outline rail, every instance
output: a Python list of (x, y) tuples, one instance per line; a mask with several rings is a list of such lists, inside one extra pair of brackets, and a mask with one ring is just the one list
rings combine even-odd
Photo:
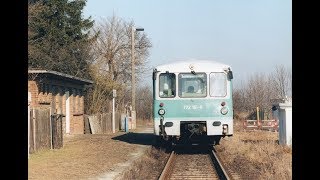
[(231, 179), (228, 174), (224, 167), (219, 159), (218, 155), (216, 154), (214, 149), (213, 148), (211, 155), (210, 153), (211, 157), (211, 158), (216, 170), (219, 172), (220, 178), (220, 179), (224, 179), (229, 180)]
[(173, 162), (175, 157), (175, 153), (176, 152), (172, 151), (168, 160), (163, 171), (162, 172), (159, 178), (159, 180), (165, 180), (169, 177), (167, 176), (171, 173)]
[(214, 150), (212, 150), (205, 153), (196, 153), (192, 154), (188, 153), (181, 153), (179, 155), (176, 151), (172, 151), (164, 168), (158, 180), (177, 179), (220, 179), (227, 180), (231, 179)]

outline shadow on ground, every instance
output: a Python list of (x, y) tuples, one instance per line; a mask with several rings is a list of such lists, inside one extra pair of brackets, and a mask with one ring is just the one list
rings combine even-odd
[(155, 143), (155, 136), (154, 134), (146, 133), (139, 133), (129, 132), (129, 133), (118, 136), (112, 138), (113, 140), (117, 140), (133, 144), (148, 145), (154, 145)]

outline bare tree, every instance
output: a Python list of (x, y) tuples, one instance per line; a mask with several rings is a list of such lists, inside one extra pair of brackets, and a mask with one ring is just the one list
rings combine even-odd
[[(94, 61), (91, 63), (95, 64), (99, 64), (110, 76), (111, 80), (121, 83), (126, 83), (130, 80), (131, 74), (131, 29), (134, 25), (133, 21), (129, 23), (114, 15), (111, 17), (106, 19), (102, 19), (99, 24), (94, 27), (93, 30), (94, 33), (99, 33), (96, 43), (93, 45), (92, 49), (95, 55)], [(146, 59), (149, 54), (149, 48), (151, 47), (151, 43), (147, 37), (145, 33), (140, 33), (136, 32), (135, 39), (135, 53), (136, 51), (135, 65), (137, 69), (137, 73), (142, 72), (146, 63)]]
[(274, 73), (270, 75), (272, 80), (272, 85), (274, 89), (275, 89), (277, 93), (276, 96), (278, 96), (273, 98), (277, 98), (286, 99), (284, 98), (288, 95), (291, 95), (292, 87), (292, 73), (291, 69), (287, 69), (282, 65), (277, 65)]
[(265, 75), (266, 74), (260, 73), (256, 73), (249, 77), (249, 78), (246, 83), (242, 83), (242, 84), (241, 88), (235, 89), (233, 94), (234, 102), (234, 108), (235, 116), (241, 119), (245, 118), (242, 116), (251, 114), (251, 115), (255, 116), (254, 114), (256, 110), (256, 107), (258, 107), (267, 114), (271, 107), (270, 104), (270, 99), (273, 93), (272, 94), (272, 89), (270, 85), (270, 78)]
[(137, 103), (136, 101), (137, 107), (136, 106), (137, 111), (137, 118), (145, 120), (149, 120), (152, 118), (153, 104), (152, 92), (152, 88), (147, 85), (145, 85), (139, 88), (138, 88), (137, 92), (138, 98), (136, 98)]
[(282, 66), (276, 66), (276, 70), (267, 76), (262, 73), (256, 73), (249, 77), (247, 81), (241, 84), (241, 87), (234, 89), (233, 93), (234, 103), (234, 111), (237, 118), (241, 116), (241, 114), (250, 112), (253, 113), (257, 107), (266, 112), (267, 114), (271, 112), (271, 109), (273, 102), (272, 100), (277, 99), (284, 99), (286, 95), (291, 95), (292, 89), (292, 76), (291, 69), (286, 69)]
[(287, 71), (288, 75), (287, 73), (288, 83), (287, 94), (288, 96), (292, 96), (292, 71), (291, 67), (286, 69), (288, 70)]
[(242, 112), (247, 110), (249, 105), (248, 100), (246, 97), (246, 85), (242, 80), (241, 83), (239, 87), (234, 89), (233, 92), (233, 98), (234, 102), (233, 103), (233, 107), (236, 112)]
[(248, 83), (246, 91), (247, 95), (246, 96), (248, 99), (251, 106), (251, 108), (260, 107), (264, 107), (265, 105), (266, 99), (268, 98), (267, 91), (267, 81), (266, 76), (262, 73), (255, 73), (253, 76), (252, 75), (248, 81)]
[[(131, 95), (129, 92), (131, 88), (131, 31), (134, 24), (133, 22), (127, 22), (113, 14), (113, 16), (105, 19), (101, 19), (92, 29), (92, 33), (97, 35), (96, 40), (92, 45), (91, 53), (93, 58), (90, 63), (91, 65), (91, 74), (95, 81), (97, 87), (96, 91), (100, 91), (92, 94), (104, 94), (104, 101), (111, 98), (113, 88), (117, 90), (117, 97), (116, 102), (117, 106), (121, 105), (124, 111), (124, 106)], [(139, 78), (139, 74), (144, 72), (151, 43), (149, 39), (145, 33), (141, 33), (135, 32), (135, 64), (137, 75), (138, 73), (137, 80)], [(97, 101), (102, 99), (93, 99)], [(104, 87), (99, 89), (98, 86)], [(98, 108), (92, 108), (93, 110)]]

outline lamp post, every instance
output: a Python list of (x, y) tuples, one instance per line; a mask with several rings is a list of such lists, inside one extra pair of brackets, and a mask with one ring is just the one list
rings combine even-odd
[(135, 129), (136, 125), (136, 117), (135, 100), (135, 67), (135, 63), (134, 50), (135, 42), (134, 44), (135, 36), (134, 38), (135, 32), (136, 31), (144, 31), (144, 28), (136, 28), (133, 26), (132, 25), (131, 38), (131, 57), (132, 79), (132, 108), (131, 115), (132, 125), (132, 129)]

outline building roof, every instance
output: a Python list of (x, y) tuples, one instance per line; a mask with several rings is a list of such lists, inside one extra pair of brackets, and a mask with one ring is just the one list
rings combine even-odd
[(44, 70), (36, 70), (30, 69), (32, 70), (28, 70), (28, 74), (45, 74), (58, 77), (62, 77), (70, 80), (75, 80), (83, 84), (93, 84), (93, 81), (86, 79), (77, 77), (63, 73), (57, 72), (58, 71)]

